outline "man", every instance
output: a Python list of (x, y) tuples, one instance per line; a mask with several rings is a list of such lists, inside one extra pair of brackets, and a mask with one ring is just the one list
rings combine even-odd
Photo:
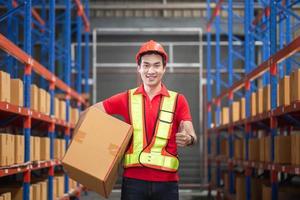
[(136, 56), (137, 68), (142, 80), (143, 84), (136, 88), (115, 95), (97, 104), (103, 111), (109, 114), (117, 114), (123, 116), (126, 122), (133, 125), (134, 132), (131, 143), (126, 152), (124, 159), (124, 169), (121, 198), (123, 200), (174, 200), (178, 199), (178, 177), (177, 170), (179, 165), (179, 161), (177, 155), (177, 146), (182, 147), (193, 145), (197, 140), (192, 123), (192, 120), (188, 104), (184, 96), (175, 92), (167, 90), (161, 81), (166, 70), (166, 65), (168, 57), (162, 46), (157, 42), (150, 40), (142, 45)]

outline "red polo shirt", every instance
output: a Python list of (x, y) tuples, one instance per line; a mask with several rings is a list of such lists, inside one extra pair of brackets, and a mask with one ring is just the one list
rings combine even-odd
[[(145, 106), (145, 114), (147, 137), (149, 139), (148, 144), (152, 139), (153, 133), (160, 104), (161, 96), (169, 96), (167, 88), (162, 84), (161, 90), (151, 101), (145, 91), (143, 85), (142, 85), (136, 89), (135, 94), (142, 94), (144, 98)], [(145, 167), (132, 167), (130, 168), (125, 168), (123, 176), (125, 177), (151, 181), (179, 181), (178, 173), (162, 171)], [(177, 150), (176, 139), (175, 135), (177, 131), (180, 121), (190, 121), (192, 120), (188, 103), (185, 97), (181, 94), (179, 94), (176, 108), (174, 118), (174, 124), (173, 122), (171, 137), (166, 148), (167, 151), (173, 155), (177, 155)], [(126, 91), (115, 95), (103, 101), (104, 108), (108, 114), (114, 114), (121, 115), (124, 119), (125, 122), (130, 123), (129, 111), (128, 104), (128, 91)]]

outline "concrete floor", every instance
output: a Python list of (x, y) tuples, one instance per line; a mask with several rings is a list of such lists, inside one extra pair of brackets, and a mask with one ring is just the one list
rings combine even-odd
[[(187, 190), (181, 190), (179, 191), (180, 197), (179, 199), (182, 200), (208, 200), (209, 198), (207, 198), (207, 192), (205, 191), (199, 191), (191, 190), (185, 189)], [(83, 193), (80, 199), (81, 200), (106, 200), (106, 199), (93, 192), (89, 192), (86, 194)], [(116, 189), (114, 190), (113, 190), (108, 200), (120, 200), (121, 189)], [(215, 198), (210, 198), (212, 199), (214, 199)]]

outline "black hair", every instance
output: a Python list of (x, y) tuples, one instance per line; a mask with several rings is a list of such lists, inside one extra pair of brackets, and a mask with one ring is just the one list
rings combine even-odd
[(160, 55), (162, 57), (162, 61), (164, 68), (166, 65), (166, 59), (163, 54), (157, 51), (149, 51), (142, 53), (139, 58), (138, 63), (138, 65), (141, 65), (141, 60), (144, 55), (152, 55), (150, 54)]

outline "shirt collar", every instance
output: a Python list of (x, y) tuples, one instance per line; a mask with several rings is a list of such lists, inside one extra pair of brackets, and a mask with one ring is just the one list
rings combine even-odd
[[(162, 86), (160, 92), (156, 95), (161, 95), (169, 97), (170, 96), (168, 90), (162, 82), (161, 85)], [(142, 84), (135, 90), (134, 95), (139, 94), (143, 94), (145, 96), (147, 95), (145, 90), (144, 89), (144, 85)]]

